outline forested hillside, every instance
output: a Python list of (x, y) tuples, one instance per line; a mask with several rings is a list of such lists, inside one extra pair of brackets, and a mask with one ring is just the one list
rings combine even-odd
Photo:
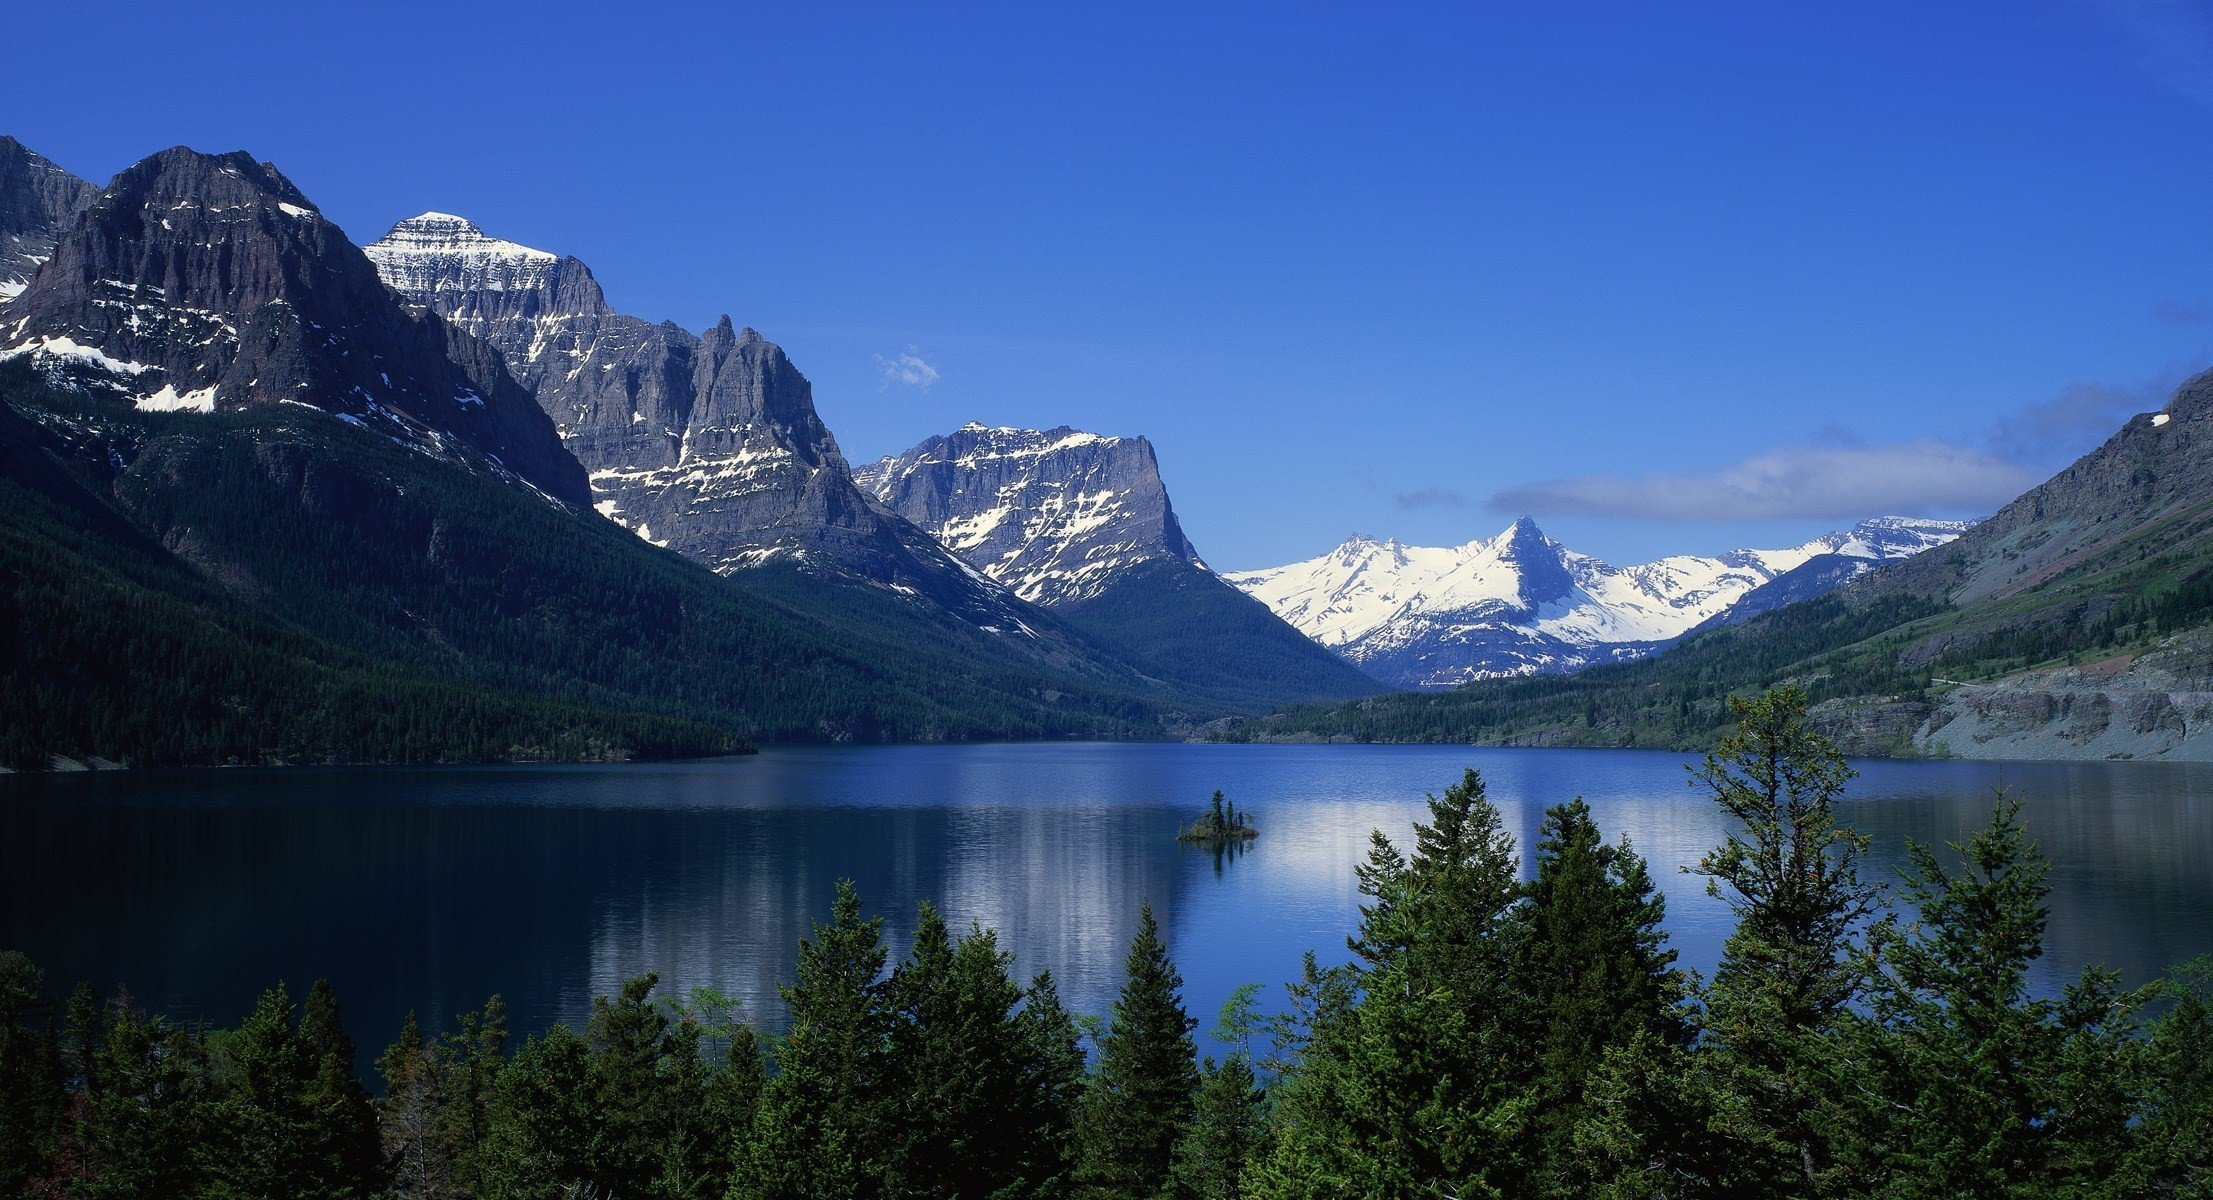
[(1160, 729), (1152, 706), (1073, 674), (1054, 679), (995, 634), (945, 623), (932, 643), (905, 622), (895, 638), (752, 594), (613, 525), (298, 405), (213, 413), (152, 413), (55, 383), (22, 362), (0, 363), (9, 502), (0, 512), (6, 550), (4, 729), (10, 766), (38, 766), (49, 753), (129, 762), (462, 761), (724, 752), (757, 738), (804, 740), (1123, 736)]

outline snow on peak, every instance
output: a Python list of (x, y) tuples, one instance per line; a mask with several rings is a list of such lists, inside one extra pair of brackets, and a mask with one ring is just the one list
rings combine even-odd
[(1877, 561), (1908, 556), (1957, 537), (1970, 523), (1884, 517), (1783, 550), (1740, 550), (1712, 556), (1680, 555), (1623, 568), (1567, 549), (1524, 516), (1503, 532), (1454, 547), (1405, 546), (1358, 534), (1320, 557), (1275, 568), (1226, 574), (1226, 580), (1259, 599), (1298, 630), (1384, 678), (1419, 686), (1443, 686), (1491, 675), (1557, 670), (1641, 655), (1723, 613), (1752, 590), (1822, 554)]

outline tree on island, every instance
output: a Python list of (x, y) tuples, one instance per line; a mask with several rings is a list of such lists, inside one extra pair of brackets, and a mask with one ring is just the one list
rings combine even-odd
[(1212, 794), (1208, 813), (1202, 819), (1179, 832), (1178, 841), (1220, 844), (1230, 842), (1249, 840), (1257, 836), (1257, 832), (1246, 815), (1237, 812), (1233, 801), (1228, 801), (1219, 789)]

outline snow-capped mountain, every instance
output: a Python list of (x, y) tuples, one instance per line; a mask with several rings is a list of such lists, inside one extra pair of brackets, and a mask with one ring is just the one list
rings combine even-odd
[(588, 471), (597, 509), (650, 542), (672, 548), (725, 574), (773, 562), (788, 562), (922, 595), (981, 624), (1012, 630), (1022, 627), (1022, 610), (931, 539), (860, 491), (835, 440), (816, 414), (809, 382), (776, 345), (725, 318), (703, 334), (618, 313), (583, 261), (488, 236), (464, 217), (428, 212), (402, 222), (366, 250), (386, 282), (401, 295), (498, 347)]
[(1142, 437), (1108, 437), (1064, 427), (1040, 431), (970, 424), (949, 435), (931, 438), (904, 453), (886, 457), (855, 472), (857, 483), (986, 575), (1033, 602), (1050, 607), (1092, 598), (1105, 591), (1117, 573), (1156, 559), (1175, 559), (1204, 567), (1176, 521), (1151, 443)]
[(1178, 523), (1152, 446), (1144, 437), (1113, 437), (1062, 427), (1042, 431), (970, 424), (858, 470), (858, 484), (986, 576), (1120, 650), (1151, 674), (1240, 705), (1264, 696), (1274, 700), (1340, 698), (1379, 690), (1375, 682), (1301, 636), (1261, 605), (1228, 585), (1204, 564)]
[(1952, 540), (1972, 523), (1883, 516), (1784, 550), (1735, 550), (1716, 556), (1681, 555), (1621, 568), (1565, 548), (1525, 517), (1499, 535), (1457, 547), (1414, 547), (1357, 536), (1319, 558), (1275, 568), (1228, 574), (1227, 580), (1265, 603), (1291, 625), (1387, 682), (1414, 687), (1446, 687), (1490, 677), (1571, 671), (1591, 664), (1643, 657), (1700, 626), (1741, 618), (1747, 603), (1769, 607), (1825, 591), (1876, 562), (1902, 558)]
[[(359, 250), (276, 168), (242, 152), (212, 156), (181, 147), (158, 153), (126, 169), (66, 224), (46, 261), (0, 314), (0, 356), (29, 356), (148, 410), (208, 412), (284, 402), (318, 408), (427, 452), (526, 483), (543, 494), (582, 506), (590, 499), (585, 476), (546, 418), (488, 345), (399, 302)], [(47, 195), (67, 203), (69, 191), (47, 179)]]

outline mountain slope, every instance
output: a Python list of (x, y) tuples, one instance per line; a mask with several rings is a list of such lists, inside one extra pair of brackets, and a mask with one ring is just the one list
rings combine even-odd
[(78, 213), (91, 202), (100, 190), (31, 151), (14, 138), (0, 134), (0, 304), (5, 304), (19, 294), (36, 269), (51, 256), (56, 240)]
[(1248, 710), (1274, 703), (1371, 694), (1378, 684), (1309, 641), (1208, 569), (1180, 528), (1150, 443), (1143, 438), (1108, 437), (1063, 427), (1042, 432), (971, 424), (858, 470), (858, 484), (987, 576), (1107, 644), (1176, 689)]
[(243, 153), (214, 156), (179, 147), (150, 157), (124, 171), (74, 219), (28, 287), (6, 308), (0, 353), (97, 366), (115, 391), (145, 409), (232, 410), (281, 402), (313, 405), (433, 453), (521, 480), (548, 496), (577, 505), (589, 502), (584, 473), (546, 420), (489, 349), (398, 303), (363, 255), (278, 170)]
[(1866, 572), (1830, 593), (1690, 637), (1657, 659), (1560, 678), (1492, 681), (1441, 694), (1291, 710), (1223, 731), (1229, 738), (1311, 738), (1691, 747), (1709, 744), (1726, 722), (1725, 697), (1787, 681), (1806, 687), (1817, 702), (1815, 715), (1854, 752), (2036, 758), (2213, 757), (2213, 373), (2184, 383), (2162, 411), (2133, 418), (2102, 446), (1947, 545)]
[[(1525, 517), (1497, 536), (1450, 548), (1410, 547), (1358, 536), (1315, 560), (1227, 576), (1300, 630), (1380, 678), (1408, 687), (1448, 688), (1477, 679), (1560, 672), (1644, 657), (1697, 627), (1730, 621), (1747, 600), (1770, 608), (1782, 596), (1812, 593), (1823, 582), (1840, 582), (1853, 572), (1846, 564), (1865, 564), (1912, 555), (1958, 535), (1965, 523), (1880, 517), (1785, 550), (1738, 550), (1712, 557), (1681, 555), (1621, 568), (1565, 548)], [(1830, 563), (1755, 601), (1760, 592), (1818, 559)]]
[[(49, 717), (67, 707), (37, 698), (65, 697), (87, 715), (28, 723), (47, 732), (37, 751), (141, 763), (298, 760), (444, 761), (543, 756), (608, 757), (735, 748), (740, 740), (905, 740), (1140, 735), (1159, 730), (1152, 708), (1010, 656), (981, 631), (966, 640), (894, 639), (755, 596), (594, 516), (547, 504), (493, 476), (422, 454), (309, 407), (286, 405), (208, 414), (144, 413), (108, 395), (59, 386), (21, 363), (0, 364), (0, 398), (37, 424), (44, 458), (66, 473), (70, 487), (12, 470), (10, 487), (38, 502), (8, 505), (10, 696)], [(471, 697), (468, 705), (409, 700), (400, 713), (331, 711), (363, 681), (396, 681), (385, 691)], [(79, 580), (120, 574), (128, 580), (92, 602), (56, 606), (39, 598), (83, 593)], [(441, 711), (506, 713), (496, 739), (481, 714), (441, 729)], [(386, 717), (407, 719), (406, 738), (384, 739), (369, 728)]]
[(778, 347), (725, 317), (703, 335), (615, 312), (584, 262), (488, 237), (461, 217), (432, 212), (401, 222), (366, 250), (388, 284), (405, 297), (498, 347), (590, 473), (594, 502), (602, 513), (641, 536), (728, 574), (774, 562), (899, 590), (973, 623), (1012, 630), (1028, 622), (1029, 612), (974, 576), (928, 537), (883, 508), (853, 484), (850, 467), (814, 408), (810, 384)]

